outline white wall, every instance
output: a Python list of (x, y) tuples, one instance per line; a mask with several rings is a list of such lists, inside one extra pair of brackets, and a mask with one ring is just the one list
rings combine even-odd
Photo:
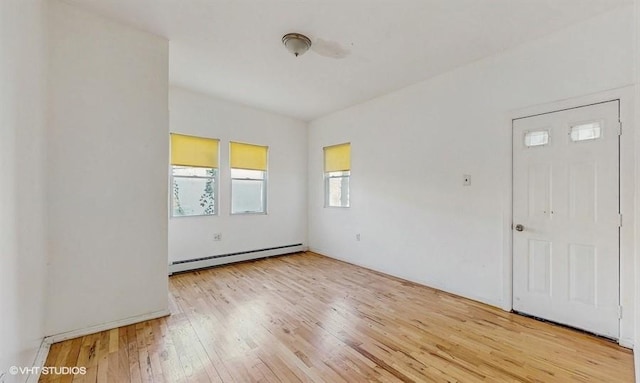
[[(628, 85), (633, 83), (633, 10), (628, 6), (602, 15), (499, 55), (494, 56), (368, 102), (319, 119), (310, 123), (309, 142), (309, 247), (318, 252), (501, 307), (509, 307), (504, 290), (509, 284), (505, 277), (505, 259), (509, 259), (511, 143), (509, 118), (512, 110)], [(322, 146), (348, 141), (352, 142), (352, 207), (348, 209), (323, 209), (322, 166)], [(472, 175), (472, 187), (462, 187), (462, 174)], [(629, 285), (625, 294), (633, 307), (633, 286)], [(355, 242), (355, 233), (361, 233), (361, 242)]]
[[(307, 131), (305, 123), (301, 121), (177, 88), (170, 88), (170, 128), (172, 132), (220, 139), (220, 161), (219, 214), (215, 216), (169, 218), (169, 261), (185, 260), (223, 254), (301, 243), (306, 244), (307, 217), (306, 212)], [(268, 163), (268, 215), (230, 215), (229, 140), (269, 146)], [(213, 241), (213, 233), (222, 233), (222, 241)]]
[[(45, 33), (46, 23), (46, 5), (44, 1), (0, 0), (0, 168), (2, 172), (0, 193), (0, 375), (13, 365), (31, 366), (44, 334), (44, 303), (46, 276), (45, 228), (43, 219), (44, 207), (44, 135), (46, 112), (46, 70), (47, 66)], [(7, 375), (6, 382), (23, 381), (22, 377)]]
[(167, 222), (168, 98), (168, 42), (158, 37), (132, 29), (59, 2), (51, 2), (49, 26), (50, 50), (50, 128), (47, 135), (47, 171), (48, 245), (50, 253), (50, 278), (48, 286), (46, 325), (47, 335), (57, 334), (167, 309)]
[[(635, 229), (635, 247), (636, 251), (635, 278), (635, 337), (634, 350), (635, 372), (636, 382), (640, 383), (640, 232)], [(634, 14), (635, 18), (634, 65), (635, 70), (634, 75), (636, 95), (635, 110), (636, 125), (640, 123), (640, 0), (634, 0), (635, 10)], [(636, 222), (640, 222), (640, 134), (636, 134), (635, 151), (635, 164), (636, 168), (635, 183)]]

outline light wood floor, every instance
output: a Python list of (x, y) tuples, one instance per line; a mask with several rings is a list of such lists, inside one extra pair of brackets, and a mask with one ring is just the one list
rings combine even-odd
[(347, 382), (633, 382), (632, 352), (610, 342), (578, 332), (505, 312), (488, 306), (311, 253), (307, 253), (227, 266), (170, 277), (171, 316), (96, 334), (52, 345), (46, 366), (87, 366), (87, 375), (42, 376), (41, 382)]

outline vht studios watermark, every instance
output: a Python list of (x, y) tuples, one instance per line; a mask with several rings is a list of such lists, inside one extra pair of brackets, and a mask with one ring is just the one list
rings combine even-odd
[(9, 367), (9, 373), (12, 375), (35, 375), (39, 374), (44, 375), (85, 375), (87, 371), (86, 367), (68, 367), (64, 366), (60, 367), (40, 367), (36, 366), (28, 367), (14, 366)]

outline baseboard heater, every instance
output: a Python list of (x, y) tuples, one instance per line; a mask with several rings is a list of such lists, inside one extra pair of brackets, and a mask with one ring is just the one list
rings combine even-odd
[(288, 254), (307, 250), (302, 243), (294, 244), (253, 250), (217, 255), (205, 257), (186, 260), (175, 261), (169, 264), (169, 275), (181, 272), (194, 270), (216, 266), (231, 263), (267, 257)]

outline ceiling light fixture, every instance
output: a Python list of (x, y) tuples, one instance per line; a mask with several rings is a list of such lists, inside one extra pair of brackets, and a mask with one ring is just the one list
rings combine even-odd
[(311, 40), (307, 37), (301, 34), (297, 33), (289, 33), (282, 36), (282, 41), (286, 48), (297, 57), (303, 54), (310, 48), (311, 44)]

